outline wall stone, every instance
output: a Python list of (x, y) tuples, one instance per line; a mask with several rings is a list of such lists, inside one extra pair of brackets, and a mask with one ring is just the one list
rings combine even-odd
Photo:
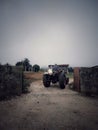
[[(82, 92), (90, 95), (91, 94), (98, 94), (98, 66), (94, 66), (96, 67), (89, 67), (91, 68), (83, 67), (79, 68), (79, 79), (78, 79), (80, 84), (78, 85), (80, 86), (75, 86), (75, 88), (81, 87), (80, 88), (80, 92)], [(77, 79), (74, 78), (74, 82), (77, 82), (75, 80)], [(74, 75), (76, 75), (75, 72)]]
[(17, 67), (13, 66), (14, 67), (7, 65), (0, 65), (0, 98), (5, 97), (12, 95), (21, 95), (22, 91), (23, 81), (23, 72), (21, 67)]

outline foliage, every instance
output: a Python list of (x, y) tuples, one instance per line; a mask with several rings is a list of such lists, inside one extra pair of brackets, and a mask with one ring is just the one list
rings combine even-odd
[(40, 70), (40, 66), (36, 64), (34, 65), (33, 66), (33, 70), (34, 72), (38, 72)]
[(68, 71), (69, 73), (73, 73), (73, 68), (72, 67), (68, 67)]
[(28, 71), (29, 65), (30, 67), (30, 63), (29, 59), (25, 58), (23, 62), (23, 66), (24, 66), (26, 71)]
[(74, 74), (73, 76), (73, 73), (67, 73), (67, 77), (72, 78), (73, 78)]
[(30, 86), (30, 81), (24, 77), (23, 80), (24, 78), (23, 83), (22, 92), (24, 93), (28, 93), (29, 89), (28, 91), (28, 87)]
[(16, 66), (23, 66), (23, 61), (20, 61), (16, 63)]
[(32, 64), (31, 66), (30, 62), (28, 58), (26, 58), (22, 61), (20, 61), (16, 63), (16, 66), (23, 66), (23, 70), (25, 71), (29, 71), (32, 67)]

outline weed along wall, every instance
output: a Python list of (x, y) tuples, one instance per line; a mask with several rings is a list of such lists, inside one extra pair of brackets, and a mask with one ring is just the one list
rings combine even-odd
[(23, 71), (22, 67), (14, 67), (7, 65), (2, 66), (4, 65), (0, 65), (0, 98), (12, 95), (21, 95), (22, 91), (23, 83)]
[(74, 68), (74, 89), (77, 91), (85, 93), (90, 95), (91, 94), (98, 94), (98, 66), (94, 66), (96, 67), (86, 68), (88, 67)]

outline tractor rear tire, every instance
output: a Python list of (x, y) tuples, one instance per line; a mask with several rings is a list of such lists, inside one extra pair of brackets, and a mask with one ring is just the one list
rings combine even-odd
[(64, 73), (62, 72), (59, 77), (59, 85), (61, 89), (64, 89), (66, 85), (66, 78)]

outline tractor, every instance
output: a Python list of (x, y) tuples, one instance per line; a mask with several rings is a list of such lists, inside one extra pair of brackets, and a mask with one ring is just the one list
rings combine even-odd
[(43, 75), (43, 85), (46, 87), (50, 87), (51, 83), (54, 84), (58, 82), (61, 89), (64, 89), (68, 83), (69, 82), (69, 78), (66, 76), (67, 72), (68, 64), (60, 65), (54, 64), (56, 65), (49, 65), (48, 68), (47, 73), (46, 71)]

